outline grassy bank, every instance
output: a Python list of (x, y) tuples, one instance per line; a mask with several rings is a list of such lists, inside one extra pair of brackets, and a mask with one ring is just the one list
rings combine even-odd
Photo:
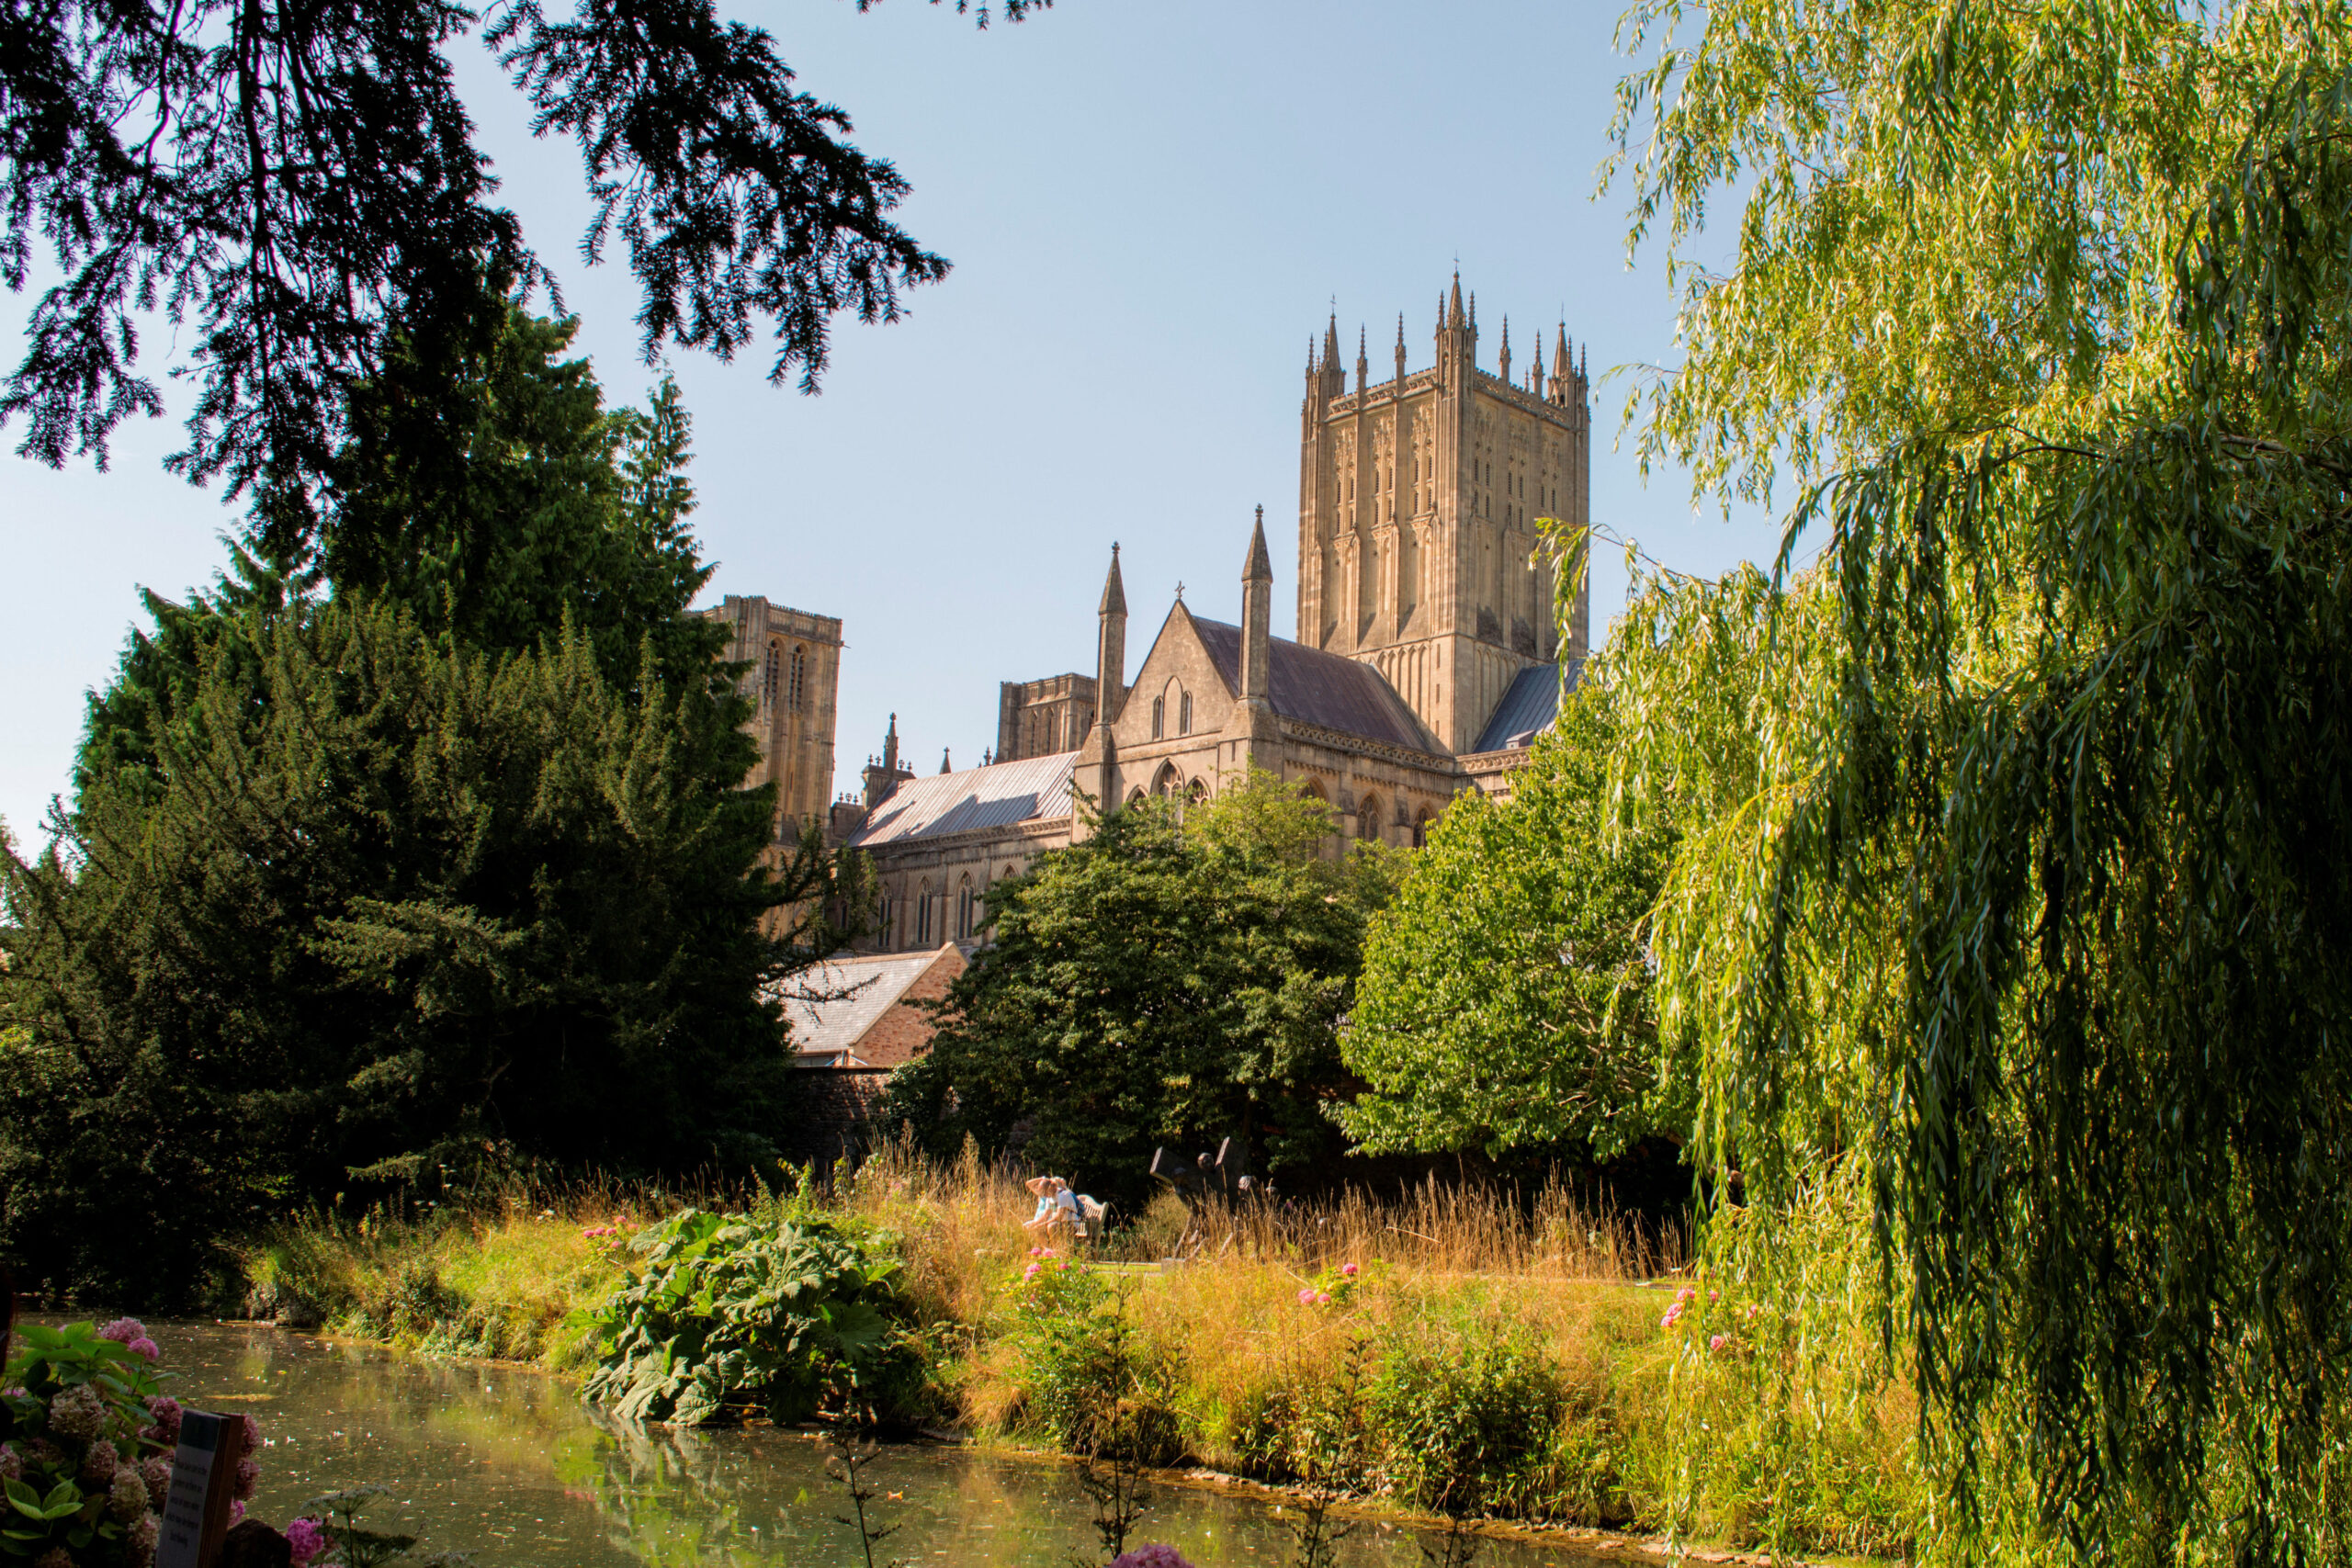
[[(1029, 1197), (1008, 1174), (884, 1159), (844, 1184), (827, 1204), (897, 1233), (934, 1361), (927, 1418), (958, 1423), (981, 1438), (1071, 1449), (1090, 1440), (1081, 1415), (1109, 1400), (1134, 1416), (1122, 1438), (1155, 1462), (1196, 1464), (1275, 1483), (1306, 1483), (1464, 1515), (1550, 1519), (1816, 1552), (1903, 1555), (1927, 1506), (1910, 1443), (1915, 1413), (1900, 1382), (1878, 1376), (1876, 1339), (1853, 1304), (1863, 1286), (1834, 1214), (1824, 1214), (1817, 1258), (1776, 1257), (1776, 1307), (1743, 1295), (1739, 1279), (1678, 1271), (1679, 1251), (1550, 1190), (1523, 1204), (1493, 1194), (1428, 1190), (1393, 1204), (1351, 1199), (1317, 1207), (1222, 1216), (1189, 1237), (1182, 1206), (1166, 1199), (1085, 1259), (1032, 1256)], [(684, 1201), (676, 1195), (586, 1189), (286, 1226), (249, 1254), (254, 1306), (423, 1350), (530, 1359), (560, 1371), (582, 1365), (587, 1351), (566, 1314), (602, 1301), (621, 1277), (625, 1236)]]

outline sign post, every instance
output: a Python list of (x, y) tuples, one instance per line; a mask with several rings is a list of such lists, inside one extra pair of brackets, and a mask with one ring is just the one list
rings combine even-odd
[(153, 1568), (209, 1568), (219, 1558), (230, 1522), (237, 1468), (244, 1454), (244, 1424), (242, 1418), (183, 1409), (169, 1488), (164, 1506)]

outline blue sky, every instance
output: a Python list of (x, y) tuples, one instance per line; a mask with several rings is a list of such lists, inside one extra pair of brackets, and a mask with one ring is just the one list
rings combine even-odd
[[(1517, 355), (1563, 316), (1595, 368), (1672, 363), (1674, 310), (1658, 256), (1625, 263), (1623, 195), (1592, 197), (1623, 59), (1611, 51), (1614, 6), (1472, 0), (1068, 0), (1027, 23), (978, 32), (946, 7), (889, 0), (861, 17), (847, 0), (719, 1), (721, 10), (770, 28), (807, 90), (850, 111), (862, 149), (893, 159), (914, 187), (903, 221), (956, 267), (893, 327), (841, 324), (821, 396), (765, 385), (766, 359), (672, 358), (695, 427), (696, 525), (719, 592), (757, 593), (845, 620), (836, 789), (849, 789), (892, 710), (917, 766), (970, 765), (993, 740), (998, 682), (1091, 667), (1093, 608), (1112, 541), (1123, 544), (1133, 667), (1181, 582), (1202, 615), (1235, 619), (1251, 507), (1265, 504), (1277, 558), (1276, 635), (1291, 632), (1299, 406), (1306, 346), (1335, 301), (1348, 346), (1368, 323), (1377, 373), (1403, 315), (1412, 367), (1428, 364), (1433, 308), (1456, 263), (1477, 300), (1487, 367), (1507, 314)], [(172, 594), (211, 578), (234, 514), (159, 468), (180, 440), (174, 415), (124, 433), (107, 474), (0, 457), (0, 519), (10, 565), (0, 595), (0, 818), (23, 840), (65, 783), (86, 690), (106, 680), (147, 586)], [(457, 55), (509, 201), (560, 277), (610, 400), (639, 399), (659, 373), (639, 361), (627, 271), (580, 265), (581, 173), (570, 145), (533, 142), (496, 70), (470, 41)], [(1709, 574), (1777, 547), (1769, 520), (1694, 507), (1680, 475), (1641, 477), (1618, 420), (1629, 382), (1597, 387), (1593, 515), (1671, 566)], [(1597, 625), (1623, 604), (1623, 566), (1604, 558), (1594, 574)], [(0, 295), (0, 326), (13, 364), (28, 297)]]

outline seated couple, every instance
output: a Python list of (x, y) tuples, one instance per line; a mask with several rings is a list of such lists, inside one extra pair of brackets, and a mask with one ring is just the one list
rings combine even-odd
[(1080, 1240), (1100, 1236), (1107, 1216), (1107, 1207), (1091, 1197), (1074, 1192), (1062, 1178), (1048, 1175), (1033, 1178), (1024, 1185), (1039, 1200), (1034, 1215), (1024, 1223), (1024, 1228), (1051, 1236), (1065, 1230), (1071, 1238)]

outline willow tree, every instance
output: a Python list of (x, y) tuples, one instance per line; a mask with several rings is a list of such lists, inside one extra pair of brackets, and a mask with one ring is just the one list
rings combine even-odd
[[(1723, 0), (1687, 38), (1674, 0), (1647, 0), (1627, 25), (1655, 62), (1623, 87), (1618, 128), (1641, 236), (1661, 230), (1683, 283), (1684, 365), (1638, 397), (1645, 454), (1686, 462), (1717, 493), (1766, 497), (1793, 480), (1788, 544), (1820, 542), (1819, 566), (1798, 583), (1674, 587), (1637, 604), (1619, 781), (1636, 797), (1670, 781), (1692, 831), (1657, 913), (1661, 1027), (1700, 1053), (1702, 1149), (1743, 1166), (1754, 1219), (1834, 1174), (1853, 1178), (1875, 1212), (1889, 1340), (1911, 1357), (1928, 1452), (1952, 1491), (1935, 1544), (1962, 1557), (2035, 1540), (2082, 1559), (2297, 1561), (2340, 1555), (2352, 1318), (2341, 1309), (2352, 1230), (2352, 444), (2344, 400), (2352, 317), (2352, 19), (2340, 6), (2192, 8), (2150, 0), (1988, 6), (1917, 0), (1807, 6)], [(1729, 712), (1701, 668), (1741, 637), (1779, 672), (1761, 710)], [(1693, 263), (1709, 197), (1742, 193), (1735, 262), (1713, 272)]]

